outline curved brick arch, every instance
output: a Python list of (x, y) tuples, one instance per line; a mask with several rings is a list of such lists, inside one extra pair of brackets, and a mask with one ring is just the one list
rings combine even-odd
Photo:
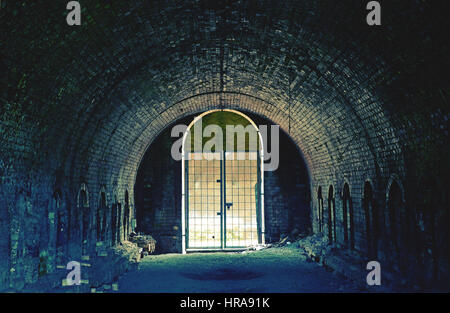
[[(245, 95), (232, 93), (209, 93), (203, 95), (195, 96), (179, 102), (171, 106), (159, 116), (150, 121), (144, 130), (129, 139), (133, 144), (128, 155), (132, 156), (127, 161), (125, 166), (129, 171), (130, 167), (134, 167), (134, 172), (139, 164), (140, 159), (153, 138), (172, 122), (182, 117), (190, 114), (223, 107), (241, 110), (258, 114), (273, 121), (278, 124), (286, 131), (288, 131), (288, 114), (279, 109), (274, 105), (263, 101), (257, 98)], [(332, 147), (328, 148), (326, 144), (327, 138), (330, 138), (330, 132), (322, 124), (320, 120), (304, 120), (311, 115), (305, 114), (302, 121), (292, 121), (297, 116), (291, 116), (291, 133), (290, 135), (303, 153), (312, 170), (314, 167), (314, 155), (322, 155), (321, 161), (328, 164), (336, 170), (340, 167), (337, 161), (338, 155), (333, 159), (333, 154), (343, 153), (335, 149), (331, 151)], [(366, 145), (362, 145), (362, 152), (368, 154), (365, 158), (373, 160), (374, 156), (363, 150)], [(107, 145), (105, 149), (112, 149), (113, 146)], [(324, 138), (325, 145), (321, 142), (316, 142)], [(310, 137), (313, 132), (315, 137), (307, 139)], [(351, 147), (350, 144), (355, 144), (349, 142), (347, 149)], [(222, 104), (218, 101), (218, 99), (222, 100)], [(369, 148), (364, 149), (369, 152)], [(117, 159), (113, 161), (117, 164)], [(123, 148), (123, 144), (119, 147)], [(122, 175), (130, 175), (130, 173)], [(129, 181), (133, 182), (133, 178)]]

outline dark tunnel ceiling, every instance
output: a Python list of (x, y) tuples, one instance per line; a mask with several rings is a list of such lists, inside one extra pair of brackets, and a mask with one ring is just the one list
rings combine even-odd
[(446, 14), (432, 14), (444, 9), (441, 5), (420, 1), (401, 1), (384, 5), (382, 30), (365, 27), (365, 1), (240, 1), (235, 2), (195, 1), (162, 2), (122, 1), (82, 1), (82, 27), (68, 27), (65, 22), (65, 1), (5, 1), (0, 12), (2, 73), (0, 85), (3, 152), (26, 167), (40, 166), (45, 171), (58, 171), (78, 183), (79, 177), (95, 177), (105, 183), (133, 182), (140, 160), (149, 144), (168, 124), (183, 116), (221, 106), (252, 112), (268, 118), (287, 131), (290, 118), (290, 135), (303, 152), (313, 177), (372, 166), (383, 172), (386, 154), (401, 163), (404, 157), (403, 140), (415, 141), (411, 130), (419, 124), (430, 124), (430, 115), (440, 107), (448, 107), (444, 94), (449, 94), (448, 82), (440, 80), (448, 68), (449, 50), (445, 35), (450, 25)]

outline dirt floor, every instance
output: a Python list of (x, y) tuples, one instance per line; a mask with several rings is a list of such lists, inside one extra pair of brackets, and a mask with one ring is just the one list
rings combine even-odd
[(118, 284), (119, 292), (205, 292), (209, 293), (220, 292), (246, 293), (271, 292), (364, 292), (364, 282), (352, 282), (334, 272), (329, 271), (310, 260), (296, 249), (285, 247), (277, 247), (258, 251), (234, 253), (194, 253), (185, 255), (177, 254), (152, 255), (144, 258), (140, 263), (137, 271), (129, 272), (120, 278)]

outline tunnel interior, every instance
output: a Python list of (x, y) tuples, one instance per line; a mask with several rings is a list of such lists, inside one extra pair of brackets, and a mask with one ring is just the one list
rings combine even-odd
[(191, 122), (194, 115), (214, 109), (232, 109), (247, 114), (257, 123), (280, 126), (280, 169), (264, 173), (267, 240), (273, 244), (286, 236), (311, 235), (324, 239), (328, 247), (368, 261), (374, 258), (405, 280), (429, 289), (436, 285), (448, 287), (450, 269), (449, 232), (450, 217), (447, 187), (450, 175), (448, 133), (449, 107), (449, 20), (443, 3), (418, 1), (383, 2), (383, 27), (367, 27), (365, 1), (202, 1), (165, 2), (113, 1), (82, 1), (82, 25), (73, 27), (66, 25), (64, 3), (33, 1), (2, 1), (0, 7), (1, 42), (0, 75), (0, 290), (20, 291), (44, 281), (48, 288), (61, 285), (61, 279), (51, 280), (70, 260), (95, 261), (107, 268), (122, 270), (110, 257), (131, 248), (128, 237), (134, 230), (157, 237), (156, 253), (181, 252), (181, 164), (167, 156), (171, 144), (170, 125)]

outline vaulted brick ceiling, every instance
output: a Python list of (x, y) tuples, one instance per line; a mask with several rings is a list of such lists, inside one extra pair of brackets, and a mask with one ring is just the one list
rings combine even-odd
[[(442, 6), (421, 1), (402, 1), (395, 4), (383, 4), (383, 26), (374, 29), (365, 24), (366, 9), (364, 1), (211, 1), (187, 1), (167, 2), (110, 0), (106, 1), (82, 1), (82, 27), (68, 27), (65, 21), (65, 1), (3, 1), (0, 12), (1, 72), (0, 84), (2, 155), (4, 170), (23, 175), (45, 174), (40, 179), (49, 185), (64, 185), (75, 191), (83, 180), (94, 186), (106, 185), (132, 188), (139, 163), (150, 142), (166, 127), (179, 118), (211, 108), (226, 107), (257, 113), (280, 125), (294, 140), (304, 155), (314, 181), (325, 183), (357, 171), (372, 179), (387, 177), (394, 172), (404, 176), (407, 169), (421, 165), (426, 169), (441, 158), (443, 145), (448, 139), (448, 81), (449, 45), (445, 34), (450, 25), (444, 14), (434, 15)], [(423, 160), (424, 149), (430, 154)]]

